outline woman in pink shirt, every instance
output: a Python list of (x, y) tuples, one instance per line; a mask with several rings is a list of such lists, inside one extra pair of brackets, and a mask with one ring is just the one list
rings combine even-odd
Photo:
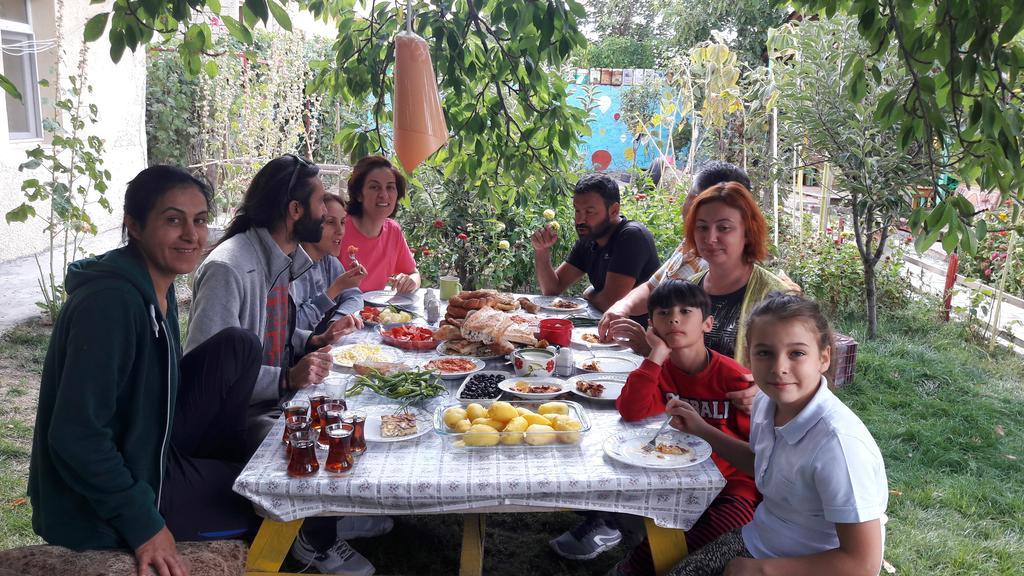
[(397, 209), (398, 201), (406, 194), (406, 182), (403, 176), (386, 158), (378, 156), (367, 156), (357, 162), (347, 182), (349, 198), (340, 259), (346, 270), (353, 265), (351, 254), (366, 268), (367, 274), (358, 287), (364, 292), (382, 289), (390, 282), (399, 293), (410, 293), (419, 288), (421, 280), (415, 261), (398, 223), (391, 217)]

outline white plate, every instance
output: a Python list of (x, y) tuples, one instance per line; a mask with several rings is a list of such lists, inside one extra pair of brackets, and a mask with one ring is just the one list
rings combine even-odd
[[(589, 400), (602, 401), (614, 401), (619, 397), (627, 379), (628, 375), (619, 373), (611, 373), (607, 374), (599, 373), (580, 375), (569, 378), (567, 381), (571, 392), (581, 397)], [(579, 380), (585, 380), (602, 384), (604, 387), (604, 391), (600, 397), (595, 397), (584, 394), (576, 389), (576, 382)]]
[[(565, 380), (549, 377), (511, 377), (497, 384), (499, 388), (503, 391), (518, 397), (530, 400), (536, 400), (549, 399), (562, 394), (568, 391), (568, 387)], [(524, 382), (534, 385), (556, 385), (562, 389), (558, 392), (544, 393), (529, 393), (516, 391), (514, 387), (517, 382)]]
[[(373, 361), (386, 362), (398, 362), (402, 357), (402, 352), (398, 349), (393, 347), (380, 344), (368, 343), (357, 343), (337, 347), (331, 350), (331, 354), (334, 364), (341, 367), (351, 368), (355, 362)], [(339, 355), (344, 354), (353, 350), (358, 357), (355, 359), (339, 359)], [(368, 351), (372, 352), (367, 354), (359, 353), (360, 350)]]
[[(361, 406), (356, 409), (366, 414), (366, 420), (364, 426), (364, 437), (366, 441), (383, 443), (403, 441), (417, 438), (431, 431), (433, 427), (431, 414), (423, 410), (412, 407), (401, 408), (401, 406), (393, 404), (375, 405)], [(381, 416), (398, 413), (403, 411), (412, 412), (416, 415), (417, 431), (412, 435), (390, 438), (386, 438), (381, 435)]]
[[(584, 372), (597, 373), (628, 373), (638, 368), (642, 362), (643, 358), (635, 354), (627, 352), (605, 351), (598, 351), (592, 355), (588, 354), (576, 354), (574, 362), (576, 368)], [(595, 360), (598, 364), (599, 370), (591, 370), (583, 367), (585, 364), (589, 364)]]
[(583, 349), (592, 348), (596, 349), (607, 348), (622, 347), (622, 342), (614, 341), (607, 343), (597, 342), (589, 343), (583, 339), (583, 334), (592, 334), (596, 336), (598, 332), (597, 327), (592, 328), (573, 328), (571, 342), (578, 347)]
[[(530, 299), (543, 309), (550, 311), (564, 313), (570, 313), (582, 310), (586, 310), (588, 305), (587, 301), (581, 298), (554, 296), (537, 296)], [(557, 300), (562, 300), (576, 304), (575, 308), (560, 308), (551, 305)]]
[(470, 370), (457, 372), (446, 372), (436, 371), (439, 376), (446, 379), (451, 379), (463, 377), (481, 371), (487, 364), (480, 359), (468, 356), (461, 356), (449, 355), (431, 359), (421, 363), (421, 369), (431, 369), (426, 365), (433, 361), (444, 359), (453, 359), (455, 358), (468, 360), (474, 363), (474, 368)]
[(465, 403), (482, 402), (490, 402), (495, 401), (501, 398), (501, 393), (499, 392), (498, 396), (491, 398), (478, 399), (462, 398), (462, 395), (466, 386), (472, 378), (482, 375), (490, 375), (497, 376), (503, 379), (511, 378), (512, 374), (506, 371), (490, 370), (485, 370), (467, 376), (458, 389), (454, 397), (461, 402)]
[(644, 428), (619, 432), (608, 436), (603, 443), (604, 452), (610, 457), (623, 463), (644, 468), (667, 469), (685, 468), (699, 463), (709, 458), (712, 452), (711, 446), (701, 438), (669, 428), (658, 437), (658, 442), (677, 444), (690, 449), (688, 453), (681, 455), (669, 455), (654, 451), (646, 453), (641, 449), (657, 431), (657, 428)]
[(383, 307), (388, 305), (407, 306), (413, 305), (413, 298), (414, 294), (399, 294), (392, 288), (386, 288), (386, 289), (371, 291), (363, 294), (363, 299), (365, 303), (376, 306)]

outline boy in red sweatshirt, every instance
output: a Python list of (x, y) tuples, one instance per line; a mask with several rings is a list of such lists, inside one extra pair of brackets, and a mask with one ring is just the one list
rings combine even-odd
[[(704, 334), (712, 329), (714, 318), (709, 315), (710, 301), (705, 291), (695, 284), (684, 280), (671, 280), (662, 283), (651, 293), (648, 304), (650, 323), (646, 336), (651, 351), (640, 367), (631, 373), (615, 405), (625, 421), (634, 421), (664, 413), (669, 394), (675, 395), (691, 404), (707, 422), (731, 436), (748, 441), (750, 426), (749, 416), (736, 408), (726, 396), (727, 392), (745, 389), (751, 385), (746, 376), (750, 371), (734, 360), (705, 347)], [(727, 485), (686, 535), (689, 554), (723, 535), (746, 524), (752, 519), (759, 496), (753, 478), (741, 472), (716, 454), (711, 457), (727, 481)], [(645, 539), (614, 571), (618, 574), (654, 574), (649, 545)]]

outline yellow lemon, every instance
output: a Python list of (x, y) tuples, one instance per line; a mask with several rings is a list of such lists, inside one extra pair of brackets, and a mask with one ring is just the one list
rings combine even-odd
[(499, 443), (500, 436), (494, 428), (481, 424), (474, 424), (463, 436), (463, 440), (467, 446), (493, 446)]
[(466, 419), (466, 410), (461, 407), (450, 407), (443, 412), (443, 421), (449, 428), (453, 428), (456, 422)]
[(499, 401), (493, 403), (488, 410), (488, 416), (492, 419), (504, 422), (507, 422), (518, 416), (518, 411), (508, 402)]
[(561, 414), (566, 415), (569, 413), (569, 409), (568, 405), (562, 402), (559, 402), (550, 402), (540, 405), (538, 409), (538, 412), (543, 415), (552, 414)]
[(459, 433), (463, 433), (468, 431), (472, 426), (471, 422), (467, 419), (463, 419), (456, 422), (450, 426), (453, 431)]
[(554, 429), (559, 432), (557, 436), (559, 441), (563, 443), (577, 443), (580, 439), (580, 430), (582, 426), (581, 422), (571, 418), (563, 416), (556, 421), (554, 425)]
[(529, 426), (528, 421), (522, 417), (516, 417), (509, 421), (502, 433), (501, 443), (507, 445), (516, 445), (521, 443), (523, 439), (523, 433)]
[(554, 429), (550, 426), (536, 424), (532, 424), (525, 430), (525, 440), (527, 444), (538, 446), (552, 443), (555, 439)]
[(484, 418), (488, 416), (487, 409), (478, 403), (472, 403), (465, 407), (466, 417), (472, 420), (480, 418)]

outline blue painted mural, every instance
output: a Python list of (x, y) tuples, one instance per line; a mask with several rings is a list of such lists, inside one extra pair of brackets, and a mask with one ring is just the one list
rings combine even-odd
[[(642, 74), (661, 74), (653, 71), (627, 70), (587, 70), (581, 69), (576, 71), (573, 83), (569, 85), (569, 104), (582, 107), (582, 101), (586, 96), (583, 87), (588, 84), (593, 86), (597, 106), (591, 126), (591, 135), (585, 138), (581, 147), (585, 164), (597, 171), (616, 171), (627, 170), (635, 166), (646, 169), (657, 156), (657, 151), (642, 135), (636, 138), (620, 113), (622, 95), (632, 86), (634, 75), (638, 77)], [(602, 78), (601, 72), (614, 72), (614, 76), (605, 73), (606, 78)]]

